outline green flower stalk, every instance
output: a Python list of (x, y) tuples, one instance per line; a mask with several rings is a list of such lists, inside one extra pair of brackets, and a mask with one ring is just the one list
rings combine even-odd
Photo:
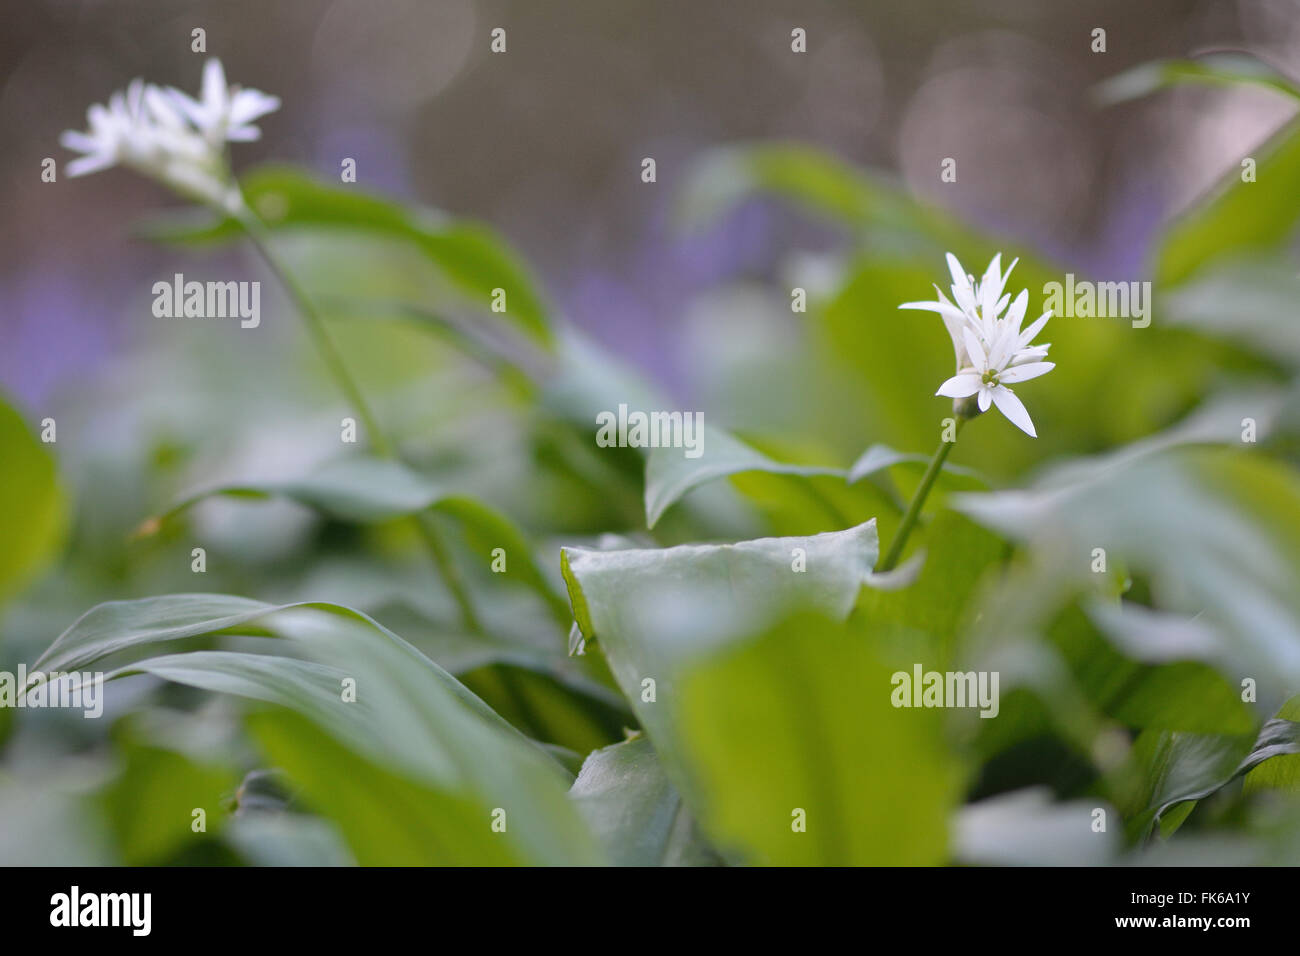
[[(956, 440), (955, 434), (952, 441), (941, 441), (926, 469), (919, 485), (905, 512), (889, 549), (877, 566), (877, 572), (882, 573), (893, 570), (901, 558), (909, 536), (918, 519), (927, 498)], [(956, 434), (959, 434), (968, 417), (959, 414), (956, 419)]]

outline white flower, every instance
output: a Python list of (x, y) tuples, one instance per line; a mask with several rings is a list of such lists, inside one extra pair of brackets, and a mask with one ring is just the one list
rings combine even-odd
[(978, 394), (978, 408), (983, 413), (993, 404), (1015, 425), (1036, 438), (1033, 424), (1021, 400), (1006, 386), (1041, 376), (1054, 368), (1054, 363), (1044, 361), (1050, 346), (1030, 344), (1051, 317), (1050, 309), (1022, 332), (1021, 328), (1028, 306), (1028, 290), (1022, 290), (1013, 302), (1003, 291), (1017, 260), (1003, 274), (1000, 253), (995, 255), (979, 283), (964, 272), (957, 258), (949, 253), (947, 259), (953, 282), (951, 288), (955, 305), (936, 288), (938, 301), (904, 303), (900, 308), (921, 309), (939, 312), (952, 339), (958, 373), (943, 383), (936, 394), (961, 399)]
[[(1021, 400), (1007, 387), (1008, 383), (1023, 382), (1047, 373), (1054, 367), (1054, 363), (1038, 361), (1012, 365), (1010, 360), (1016, 353), (1019, 341), (1025, 341), (1017, 326), (1007, 325), (987, 352), (974, 332), (968, 328), (962, 330), (971, 364), (943, 383), (936, 394), (956, 398), (965, 398), (978, 393), (978, 407), (981, 412), (986, 411), (992, 403), (1014, 424), (1032, 437), (1036, 437), (1034, 426)], [(1036, 331), (1031, 327), (1029, 337)]]
[(157, 180), (182, 193), (233, 212), (243, 204), (237, 188), (233, 183), (223, 152), (226, 140), (254, 140), (261, 134), (251, 121), (279, 107), (279, 100), (255, 90), (227, 89), (220, 61), (214, 58), (205, 64), (202, 104), (177, 91), (163, 89), (136, 79), (125, 92), (113, 93), (107, 105), (93, 104), (87, 112), (89, 131), (66, 131), (59, 140), (66, 148), (85, 154), (69, 163), (67, 171), (70, 176), (84, 175), (120, 164)]
[(89, 132), (65, 131), (60, 141), (66, 148), (87, 154), (69, 163), (67, 171), (70, 176), (80, 176), (121, 163), (142, 167), (152, 161), (156, 152), (150, 134), (150, 120), (144, 108), (145, 83), (137, 78), (129, 86), (126, 92), (118, 91), (110, 97), (107, 105), (94, 104), (87, 111)]
[(254, 89), (243, 89), (237, 86), (228, 87), (220, 59), (210, 58), (204, 65), (201, 96), (198, 100), (173, 87), (165, 91), (174, 105), (214, 147), (221, 146), (228, 141), (254, 141), (260, 138), (260, 129), (251, 122), (278, 109), (280, 105), (279, 98)]

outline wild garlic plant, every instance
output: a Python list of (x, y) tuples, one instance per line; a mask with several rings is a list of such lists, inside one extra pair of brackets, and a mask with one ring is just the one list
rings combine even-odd
[[(280, 108), (280, 98), (258, 90), (228, 84), (221, 59), (212, 57), (204, 64), (201, 90), (197, 99), (173, 87), (162, 87), (136, 78), (125, 90), (113, 93), (106, 104), (94, 104), (87, 110), (88, 131), (65, 130), (61, 144), (84, 155), (69, 163), (69, 176), (81, 176), (120, 165), (141, 174), (238, 222), (267, 266), (289, 293), (330, 373), (363, 422), (371, 447), (384, 458), (398, 458), (397, 451), (353, 376), (310, 297), (276, 255), (264, 223), (245, 200), (231, 167), (228, 143), (258, 141), (262, 131), (253, 123)], [(467, 627), (480, 630), (479, 618), (442, 535), (427, 515), (413, 518), (420, 535), (457, 604)]]

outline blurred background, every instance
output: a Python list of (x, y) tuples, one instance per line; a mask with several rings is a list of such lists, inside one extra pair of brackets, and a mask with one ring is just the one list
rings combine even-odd
[[(0, 44), (0, 125), (11, 133), (0, 159), (0, 196), (6, 225), (0, 242), (0, 386), (31, 410), (158, 330), (145, 309), (149, 284), (172, 273), (173, 254), (128, 236), (131, 221), (174, 200), (143, 178), (118, 170), (79, 180), (39, 181), (42, 158), (71, 159), (57, 143), (61, 130), (85, 126), (85, 110), (137, 76), (195, 91), (204, 57), (189, 50), (192, 28), (207, 30), (207, 51), (224, 59), (230, 80), (280, 95), (285, 107), (263, 121), (263, 140), (235, 150), (240, 170), (267, 159), (299, 163), (336, 182), (342, 157), (356, 158), (360, 186), (491, 222), (534, 264), (558, 311), (682, 399), (692, 400), (706, 371), (691, 361), (691, 303), (701, 290), (730, 279), (767, 276), (792, 248), (817, 248), (818, 229), (762, 202), (749, 204), (722, 229), (687, 238), (673, 234), (669, 212), (687, 165), (709, 146), (760, 139), (799, 140), (894, 175), (916, 194), (1098, 279), (1140, 279), (1151, 232), (1292, 115), (1288, 101), (1260, 89), (1180, 89), (1117, 108), (1094, 109), (1087, 96), (1095, 83), (1144, 60), (1246, 45), (1292, 76), (1300, 75), (1300, 5), (1296, 0), (1161, 0), (1047, 4), (1033, 0), (889, 3), (650, 0), (473, 3), (468, 0), (342, 0), (107, 3), (35, 0), (9, 10)], [(640, 159), (657, 159), (658, 184), (640, 183)], [(809, 55), (790, 53), (792, 28), (807, 30)], [(489, 53), (489, 32), (506, 28), (508, 54)], [(958, 159), (958, 182), (940, 183), (939, 162)], [(1106, 53), (1090, 51), (1095, 27), (1106, 29)], [(232, 336), (235, 349), (260, 349), (256, 336)]]
[[(1155, 282), (1153, 322), (1063, 316), (1046, 330), (1058, 368), (1024, 390), (1038, 439), (990, 414), (957, 447), (932, 496), (911, 548), (934, 555), (910, 588), (863, 592), (856, 613), (886, 662), (1005, 660), (1006, 720), (928, 728), (938, 798), (901, 829), (893, 811), (850, 813), (841, 823), (882, 820), (866, 860), (964, 861), (930, 839), (965, 802), (1047, 785), (1061, 801), (1102, 797), (1120, 809), (1131, 849), (1146, 840), (1159, 813), (1193, 793), (1225, 788), (1260, 727), (1300, 688), (1300, 338), (1295, 332), (1299, 94), (1239, 85), (1177, 87), (1104, 109), (1094, 104), (1097, 83), (1155, 59), (1246, 47), (1291, 79), (1300, 77), (1300, 0), (1096, 2), (494, 2), (391, 0), (78, 3), (46, 0), (9, 11), (0, 44), (0, 203), (0, 673), (35, 661), (89, 609), (116, 600), (207, 592), (276, 602), (327, 601), (365, 612), (438, 663), (527, 736), (562, 751), (570, 770), (639, 722), (602, 653), (569, 656), (572, 587), (560, 577), (560, 547), (660, 546), (845, 530), (874, 517), (882, 541), (892, 541), (950, 403), (932, 392), (953, 371), (948, 336), (934, 315), (896, 310), (946, 279), (945, 250), (979, 274), (996, 251), (1021, 257), (1011, 284), (1041, 309), (1044, 284), (1064, 277)], [(333, 751), (252, 741), (244, 703), (149, 676), (109, 683), (103, 722), (62, 711), (0, 710), (0, 861), (253, 862), (440, 860), (437, 840), (321, 835), (318, 824), (397, 820), (390, 796), (437, 818), (437, 805), (390, 784), (307, 793), (307, 814), (259, 789), (262, 771)], [(288, 164), (244, 178), (246, 198), (274, 229), (273, 251), (313, 301), (405, 465), (352, 477), (353, 511), (319, 506), (296, 484), (328, 463), (365, 467), (367, 440), (341, 445), (340, 419), (355, 414), (288, 298), (246, 241), (174, 222), (186, 205), (129, 170), (70, 179), (58, 137), (135, 76), (196, 92), (207, 56), (222, 58), (228, 79), (281, 97), (258, 142), (231, 149), (237, 171)], [(594, 413), (624, 404), (702, 412), (710, 435), (703, 460), (594, 447)], [(188, 280), (262, 280), (261, 325), (155, 318), (152, 285), (181, 271)], [(852, 749), (913, 739), (910, 723), (846, 744), (846, 766), (874, 769), (841, 807), (915, 807), (912, 750), (899, 748), (900, 773)], [(437, 514), (452, 557), (444, 568), (405, 519), (445, 493), (469, 496), (474, 508)], [(1212, 844), (1253, 805), (1243, 784), (1190, 817)], [(853, 670), (826, 669), (854, 717), (828, 721), (827, 733), (879, 721)], [(1251, 830), (1250, 860), (1300, 859), (1300, 819), (1288, 804), (1284, 840)], [(915, 456), (862, 474), (791, 475), (789, 465), (846, 467), (884, 445)], [(167, 518), (172, 505), (219, 486), (272, 488), (273, 502), (210, 496)], [(175, 649), (249, 649), (262, 634), (206, 634)], [(518, 527), (506, 575), (484, 563), (504, 524)], [(192, 839), (192, 807), (224, 807), (209, 839)], [(267, 843), (251, 810), (272, 802), (281, 838)], [(772, 779), (795, 779), (806, 761), (793, 749)], [(174, 216), (167, 242), (144, 238), (160, 212)], [(1261, 775), (1300, 780), (1300, 754)], [(1073, 845), (1033, 838), (1022, 860)], [(511, 288), (507, 315), (488, 311), (496, 285)], [(1261, 158), (1257, 183), (1236, 176), (1244, 155)], [(1081, 558), (1104, 544), (1112, 556), (1104, 574)], [(1240, 698), (1241, 675), (1260, 678), (1258, 701)], [(807, 314), (791, 313), (794, 285), (809, 289)], [(356, 160), (357, 185), (339, 183), (342, 159)], [(59, 161), (58, 182), (40, 181), (45, 157)], [(507, 53), (489, 52), (493, 29), (506, 30)], [(57, 443), (38, 439), (45, 418), (57, 419)], [(808, 53), (791, 52), (792, 29), (806, 30)], [(366, 779), (335, 764), (321, 780)], [(656, 159), (657, 182), (641, 182), (642, 158)], [(939, 179), (946, 157), (957, 160), (957, 182)], [(373, 503), (401, 491), (399, 515)], [(735, 791), (746, 808), (764, 781)], [(430, 227), (420, 206), (453, 216)]]

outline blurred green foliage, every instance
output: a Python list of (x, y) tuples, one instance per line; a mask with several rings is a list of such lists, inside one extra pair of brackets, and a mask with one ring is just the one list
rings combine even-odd
[[(781, 201), (840, 230), (840, 249), (818, 261), (807, 314), (788, 313), (788, 289), (773, 283), (768, 315), (708, 313), (704, 321), (744, 320), (749, 343), (716, 379), (709, 420), (702, 457), (594, 446), (596, 411), (676, 405), (556, 317), (519, 256), (486, 227), (318, 182), (285, 167), (251, 173), (243, 188), (398, 444), (400, 463), (339, 447), (346, 408), (283, 301), (252, 349), (213, 328), (178, 324), (116, 372), (61, 399), (58, 443), (41, 444), (34, 421), (0, 401), (0, 665), (107, 672), (107, 719), (87, 722), (78, 712), (0, 709), (0, 862), (343, 864), (1085, 863), (1237, 860), (1297, 862), (1300, 656), (1300, 388), (1293, 252), (1300, 130), (1281, 131), (1249, 183), (1233, 172), (1218, 191), (1173, 223), (1150, 252), (1156, 307), (1150, 328), (1115, 319), (1055, 317), (1047, 328), (1056, 370), (1023, 390), (1041, 438), (987, 415), (965, 429), (897, 572), (873, 573), (952, 409), (933, 390), (953, 369), (942, 323), (897, 304), (927, 297), (949, 250), (975, 269), (1000, 250), (1032, 297), (1069, 268), (965, 225), (878, 176), (796, 144), (732, 146), (701, 158), (680, 188), (682, 228), (710, 229), (744, 202)], [(1000, 712), (894, 707), (890, 675), (913, 668), (1000, 674)], [(184, 261), (240, 239), (235, 223), (186, 215), (142, 227)], [(1122, 99), (1180, 80), (1278, 84), (1241, 63), (1157, 66), (1108, 90)], [(410, 517), (433, 520), (480, 621), (468, 622)]]

